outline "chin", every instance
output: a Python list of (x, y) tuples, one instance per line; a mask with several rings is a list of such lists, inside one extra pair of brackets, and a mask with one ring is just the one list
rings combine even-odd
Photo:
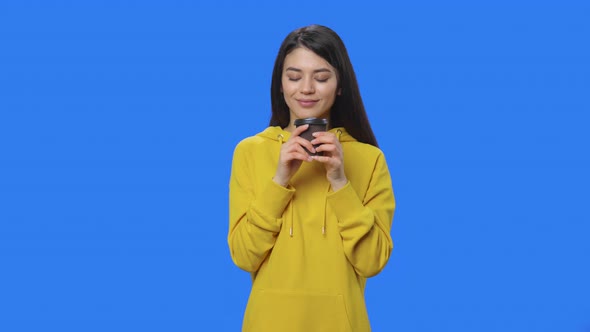
[(328, 119), (329, 117), (329, 115), (328, 114), (324, 112), (304, 111), (300, 111), (298, 112), (294, 112), (295, 118), (303, 119), (304, 118), (324, 118)]

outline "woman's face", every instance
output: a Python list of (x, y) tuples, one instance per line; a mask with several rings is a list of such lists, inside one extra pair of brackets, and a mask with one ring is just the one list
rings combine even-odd
[(337, 91), (338, 81), (336, 70), (325, 60), (307, 48), (300, 47), (295, 49), (285, 57), (282, 76), (282, 92), (290, 111), (290, 122), (287, 128), (289, 130), (294, 129), (293, 122), (295, 119), (312, 117), (329, 119), (330, 110), (338, 93)]

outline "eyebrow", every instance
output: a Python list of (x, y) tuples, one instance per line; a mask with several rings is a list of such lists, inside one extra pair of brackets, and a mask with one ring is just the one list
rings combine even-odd
[[(332, 71), (326, 68), (321, 68), (313, 71), (315, 73), (323, 72), (327, 72), (332, 73)], [(302, 72), (302, 70), (298, 68), (290, 67), (286, 68), (286, 71), (289, 71)]]

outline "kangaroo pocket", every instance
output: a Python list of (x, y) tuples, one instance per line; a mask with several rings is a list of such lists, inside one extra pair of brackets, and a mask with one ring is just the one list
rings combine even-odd
[(278, 290), (258, 290), (252, 294), (244, 319), (244, 331), (251, 331), (262, 332), (266, 331), (299, 332), (350, 332), (351, 328), (342, 295), (335, 294), (331, 295), (320, 293)]

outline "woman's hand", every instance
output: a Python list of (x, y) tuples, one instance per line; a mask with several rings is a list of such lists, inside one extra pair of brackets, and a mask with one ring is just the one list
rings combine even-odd
[(330, 132), (317, 132), (313, 134), (315, 138), (310, 142), (314, 145), (319, 145), (316, 149), (317, 152), (324, 152), (322, 156), (312, 156), (313, 160), (323, 163), (326, 169), (326, 176), (331, 185), (333, 191), (336, 191), (345, 186), (348, 181), (345, 174), (344, 170), (343, 153), (342, 146), (335, 134)]
[(300, 167), (303, 161), (312, 161), (310, 155), (305, 151), (304, 147), (308, 150), (313, 153), (315, 152), (313, 145), (307, 140), (299, 136), (303, 132), (308, 129), (309, 125), (298, 126), (291, 134), (291, 137), (282, 145), (279, 158), (278, 166), (273, 180), (279, 184), (286, 187), (292, 177)]

